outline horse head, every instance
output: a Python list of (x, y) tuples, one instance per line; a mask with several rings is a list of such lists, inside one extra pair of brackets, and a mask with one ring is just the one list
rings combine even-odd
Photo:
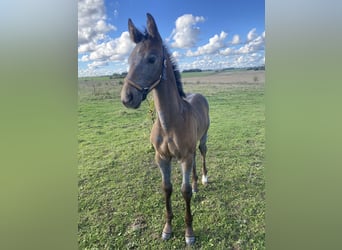
[(130, 38), (136, 45), (129, 58), (129, 70), (124, 82), (124, 84), (121, 93), (121, 100), (124, 105), (129, 108), (138, 108), (149, 92), (160, 83), (163, 73), (163, 69), (165, 62), (165, 53), (161, 36), (160, 35), (154, 19), (151, 14), (147, 14), (147, 28), (144, 33), (143, 33), (136, 28), (131, 19), (128, 20), (128, 26)]

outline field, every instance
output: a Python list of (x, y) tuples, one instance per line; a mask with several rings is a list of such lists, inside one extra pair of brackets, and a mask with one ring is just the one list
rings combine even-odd
[[(172, 197), (172, 203), (174, 215), (173, 224), (173, 234), (170, 240), (165, 242), (161, 240), (161, 233), (164, 223), (165, 206), (161, 186), (161, 176), (158, 168), (154, 163), (154, 152), (149, 141), (149, 134), (152, 123), (148, 112), (151, 102), (146, 100), (138, 110), (125, 109), (120, 101), (121, 79), (102, 78), (79, 78), (79, 167), (79, 220), (78, 231), (79, 249), (185, 249), (184, 230), (185, 205), (180, 190), (182, 178), (179, 163), (173, 161), (172, 179), (174, 190)], [(240, 71), (234, 72), (183, 74), (184, 92), (200, 92), (209, 100), (211, 125), (209, 132), (207, 161), (209, 184), (205, 187), (200, 184), (198, 193), (193, 196), (192, 201), (193, 225), (197, 243), (190, 249), (265, 249), (265, 191), (264, 168), (265, 134), (264, 71)], [(200, 156), (196, 163), (200, 167)], [(199, 177), (201, 172), (198, 166)]]

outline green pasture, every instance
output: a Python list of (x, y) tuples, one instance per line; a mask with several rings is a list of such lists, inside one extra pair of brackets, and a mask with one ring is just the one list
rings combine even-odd
[[(148, 112), (149, 104), (146, 100), (138, 110), (125, 109), (120, 101), (120, 91), (122, 86), (119, 80), (104, 78), (81, 78), (79, 82), (78, 138), (79, 214), (78, 235), (79, 249), (185, 249), (184, 230), (185, 205), (180, 190), (182, 177), (179, 165), (175, 160), (173, 164), (172, 179), (174, 189), (172, 201), (174, 215), (173, 226), (173, 236), (167, 242), (161, 241), (161, 234), (164, 223), (165, 206), (161, 187), (161, 176), (158, 168), (154, 163), (154, 152), (149, 141), (151, 122)], [(192, 198), (193, 225), (197, 243), (190, 249), (265, 249), (265, 187), (264, 172), (265, 124), (264, 85), (259, 83), (243, 84), (201, 84), (185, 84), (184, 88), (186, 92), (199, 92), (207, 97), (210, 105), (211, 126), (209, 130), (207, 163), (209, 180), (208, 186), (199, 185), (199, 192)], [(200, 156), (196, 163), (200, 167)], [(202, 168), (198, 167), (200, 177)]]

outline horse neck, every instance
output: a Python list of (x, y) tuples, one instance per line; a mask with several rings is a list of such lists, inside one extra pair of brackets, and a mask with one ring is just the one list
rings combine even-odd
[(180, 114), (182, 107), (182, 99), (179, 94), (177, 87), (172, 65), (169, 58), (167, 58), (166, 74), (158, 86), (153, 90), (154, 103), (158, 118), (163, 128), (166, 130), (171, 126), (173, 121), (174, 122), (177, 120), (175, 118)]

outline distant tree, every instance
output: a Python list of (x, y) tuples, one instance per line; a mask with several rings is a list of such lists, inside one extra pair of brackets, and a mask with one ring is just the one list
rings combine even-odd
[(191, 72), (202, 72), (202, 70), (200, 69), (187, 69), (189, 70), (185, 70), (181, 71), (184, 73)]
[(247, 70), (252, 70), (256, 71), (261, 70), (265, 70), (265, 65), (261, 65), (261, 66), (248, 67)]
[(116, 79), (123, 78), (127, 76), (127, 72), (123, 72), (121, 73), (114, 73), (110, 76), (108, 77), (111, 79)]

